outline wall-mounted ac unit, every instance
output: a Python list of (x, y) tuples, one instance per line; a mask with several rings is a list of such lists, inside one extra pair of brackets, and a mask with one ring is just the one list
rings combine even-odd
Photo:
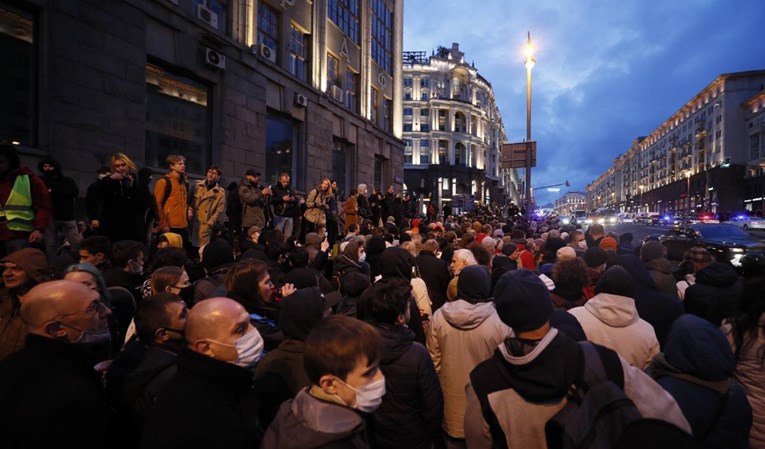
[(332, 98), (336, 101), (343, 103), (344, 103), (345, 97), (345, 91), (341, 88), (339, 86), (333, 85), (330, 88), (330, 94)]
[(197, 18), (201, 21), (216, 29), (218, 28), (218, 15), (203, 4), (197, 4)]
[(277, 58), (276, 51), (270, 47), (265, 44), (260, 44), (259, 50), (260, 56), (268, 60), (273, 63), (276, 63)]
[(294, 103), (296, 106), (303, 107), (307, 107), (308, 103), (308, 100), (306, 96), (299, 93), (295, 93), (294, 99)]
[(214, 67), (218, 69), (225, 69), (225, 56), (217, 51), (210, 48), (205, 48), (205, 63), (210, 66)]

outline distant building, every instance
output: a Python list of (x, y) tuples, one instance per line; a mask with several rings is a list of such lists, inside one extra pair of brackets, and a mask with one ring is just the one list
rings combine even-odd
[(166, 170), (165, 157), (172, 153), (186, 155), (188, 173), (201, 178), (211, 163), (222, 168), (226, 181), (239, 180), (249, 167), (262, 172), (261, 183), (274, 183), (281, 172), (291, 173), (294, 187), (309, 191), (324, 177), (334, 178), (345, 193), (360, 182), (378, 185), (403, 184), (403, 150), (401, 119), (403, 2), (391, 0), (263, 0), (241, 1), (213, 0), (112, 0), (105, 2), (25, 0), (0, 0), (0, 53), (6, 56), (0, 75), (0, 95), (7, 100), (0, 104), (0, 141), (17, 142), (27, 159), (50, 155), (60, 160), (66, 173), (78, 179), (82, 189), (95, 178), (95, 171), (115, 152), (125, 152), (141, 166)]
[(744, 103), (746, 110), (746, 120), (748, 160), (745, 175), (744, 208), (752, 212), (756, 212), (762, 215), (765, 210), (765, 89), (753, 96)]
[(454, 43), (451, 48), (440, 47), (429, 58), (423, 51), (408, 51), (403, 54), (403, 125), (405, 182), (408, 190), (421, 200), (420, 207), (424, 209), (428, 202), (433, 202), (439, 211), (445, 202), (450, 202), (457, 195), (473, 195), (475, 201), (504, 205), (509, 199), (518, 204), (518, 178), (515, 170), (500, 168), (500, 146), (507, 141), (504, 127), (491, 84), (479, 74), (475, 66), (465, 62), (464, 53), (459, 50), (459, 44)]
[(555, 200), (553, 210), (556, 213), (560, 216), (573, 216), (576, 210), (587, 210), (586, 197), (584, 193), (580, 192), (567, 192), (565, 195)]
[[(732, 213), (744, 209), (745, 183), (749, 191), (749, 207), (756, 208), (754, 198), (763, 197), (754, 193), (758, 187), (762, 192), (763, 181), (753, 179), (761, 176), (760, 161), (760, 142), (762, 129), (763, 87), (765, 83), (765, 70), (721, 74), (647, 136), (635, 139), (631, 148), (615, 159), (614, 165), (586, 188), (588, 206), (592, 210), (602, 207), (612, 207), (623, 212), (651, 212), (685, 214), (709, 211), (720, 213)], [(744, 182), (745, 175), (752, 180)]]

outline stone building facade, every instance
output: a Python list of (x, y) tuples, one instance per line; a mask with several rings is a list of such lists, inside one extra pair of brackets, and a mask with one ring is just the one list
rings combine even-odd
[(182, 154), (188, 159), (187, 172), (200, 178), (210, 164), (222, 168), (226, 182), (240, 180), (249, 167), (263, 173), (261, 183), (275, 183), (279, 173), (288, 172), (296, 189), (309, 191), (325, 176), (336, 180), (344, 194), (360, 182), (379, 184), (403, 183), (403, 143), (401, 139), (401, 59), (402, 48), (403, 2), (390, 0), (0, 0), (0, 50), (7, 58), (0, 75), (2, 95), (13, 100), (0, 107), (0, 141), (13, 142), (20, 147), (26, 163), (47, 155), (61, 160), (64, 172), (78, 180), (82, 189), (95, 178), (95, 170), (115, 152), (126, 152), (138, 165), (164, 171), (167, 154)]

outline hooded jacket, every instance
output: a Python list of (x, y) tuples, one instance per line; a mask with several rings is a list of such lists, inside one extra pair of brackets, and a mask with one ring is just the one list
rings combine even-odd
[(322, 400), (309, 393), (310, 388), (305, 388), (299, 392), (293, 400), (288, 400), (282, 404), (275, 419), (265, 432), (261, 447), (271, 449), (318, 449), (323, 448), (364, 449), (368, 448), (365, 423), (363, 417), (353, 409)]
[(669, 295), (659, 291), (655, 282), (646, 268), (636, 255), (620, 255), (618, 259), (618, 264), (627, 270), (632, 276), (634, 289), (633, 298), (640, 318), (652, 325), (659, 343), (663, 344), (674, 321), (684, 313), (683, 305), (675, 295)]
[(658, 290), (671, 296), (677, 296), (677, 288), (675, 279), (673, 275), (673, 266), (666, 258), (662, 257), (645, 262), (643, 262), (649, 273), (656, 285)]
[(688, 314), (676, 319), (667, 338), (663, 354), (659, 355), (648, 370), (660, 385), (674, 397), (690, 424), (696, 439), (705, 447), (747, 448), (749, 431), (752, 423), (752, 410), (748, 402), (744, 388), (734, 380), (735, 358), (723, 332), (700, 317)]
[[(528, 354), (513, 356), (503, 345), (495, 351), (492, 357), (480, 364), (470, 375), (471, 382), (467, 387), (467, 401), (465, 425), (466, 442), (469, 449), (488, 449), (498, 447), (525, 448), (546, 448), (545, 423), (565, 405), (568, 388), (582, 369), (581, 350), (576, 343), (553, 327)], [(640, 369), (631, 366), (621, 359), (624, 393), (632, 400), (643, 417), (665, 420), (689, 432), (690, 426), (673, 398)], [(488, 402), (499, 428), (490, 434), (479, 396)], [(506, 439), (501, 442), (492, 442), (492, 434), (501, 435)], [(598, 347), (598, 352), (611, 350)]]
[(659, 352), (659, 345), (652, 326), (640, 318), (633, 299), (628, 297), (606, 293), (599, 293), (583, 306), (568, 310), (580, 323), (588, 340), (614, 350), (631, 365), (641, 369), (645, 368), (653, 357)]
[(440, 381), (444, 397), (444, 429), (453, 438), (464, 438), (465, 390), (470, 371), (481, 362), (489, 358), (499, 344), (509, 336), (511, 331), (499, 318), (493, 302), (481, 302), (474, 304), (461, 299), (445, 304), (436, 311), (431, 321), (431, 329), (427, 341), (427, 346)]
[(736, 312), (741, 292), (741, 284), (735, 270), (731, 265), (714, 262), (708, 266), (696, 272), (695, 277), (696, 283), (686, 289), (684, 304), (686, 312), (694, 314), (706, 319), (711, 323), (719, 327), (724, 319), (733, 316)]
[(406, 327), (397, 325), (375, 324), (382, 338), (383, 346), (380, 368), (384, 374), (387, 394), (383, 397), (382, 403), (372, 416), (374, 423), (372, 437), (374, 447), (382, 449), (414, 448), (429, 449), (432, 443), (442, 442), (441, 425), (443, 418), (443, 396), (438, 378), (427, 350), (424, 346), (414, 341), (414, 333)]
[[(79, 188), (75, 181), (69, 177), (63, 176), (59, 162), (52, 158), (45, 158), (38, 163), (38, 168), (41, 173), (41, 178), (47, 187), (50, 194), (52, 206), (52, 216), (54, 220), (67, 221), (75, 220), (75, 201), (79, 194)], [(48, 164), (54, 166), (54, 171), (49, 173), (42, 170), (43, 164)]]

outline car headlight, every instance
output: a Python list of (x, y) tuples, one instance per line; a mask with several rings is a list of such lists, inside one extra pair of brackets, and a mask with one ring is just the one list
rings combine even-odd
[(615, 217), (611, 217), (609, 220), (609, 221), (611, 224), (615, 224), (617, 220), (616, 219)]
[(731, 253), (742, 254), (746, 251), (745, 250), (744, 248), (730, 248)]
[(562, 221), (563, 224), (566, 225), (570, 224), (570, 220), (566, 218), (565, 217)]
[(598, 220), (598, 224), (605, 224), (605, 219), (601, 218), (599, 219)]

